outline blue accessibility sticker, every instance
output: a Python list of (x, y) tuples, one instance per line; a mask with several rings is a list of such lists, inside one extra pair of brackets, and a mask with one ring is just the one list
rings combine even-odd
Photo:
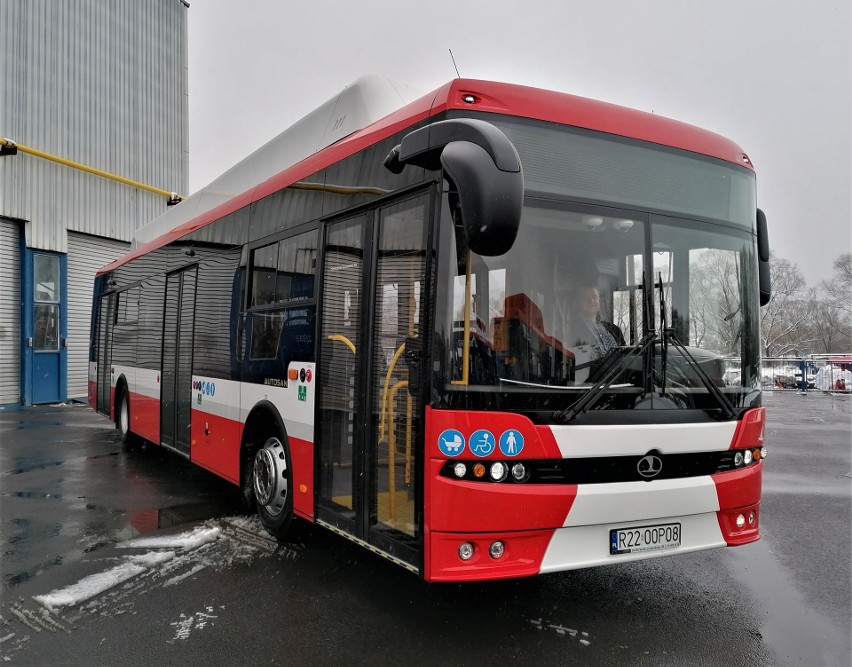
[(448, 429), (441, 433), (438, 439), (438, 445), (440, 450), (445, 456), (452, 457), (457, 456), (463, 452), (465, 448), (465, 440), (460, 431), (453, 429)]
[(514, 457), (520, 454), (524, 446), (524, 438), (520, 431), (514, 430), (507, 430), (500, 435), (499, 445), (501, 452), (506, 456)]
[(470, 438), (470, 444), (471, 452), (477, 456), (483, 457), (490, 455), (495, 449), (496, 445), (495, 437), (489, 430), (481, 429), (474, 432)]

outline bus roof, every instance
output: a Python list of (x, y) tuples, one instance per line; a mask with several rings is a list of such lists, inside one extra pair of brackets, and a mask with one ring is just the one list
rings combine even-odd
[[(98, 271), (100, 276), (137, 257), (162, 246), (343, 159), (424, 119), (451, 109), (460, 109), (503, 114), (557, 123), (654, 143), (717, 158), (752, 170), (751, 161), (737, 144), (715, 133), (658, 115), (572, 95), (512, 84), (456, 78), (436, 90), (400, 108), (401, 95), (377, 78), (363, 78), (286, 130), (197, 193), (137, 231), (138, 247)], [(329, 129), (329, 121), (336, 118), (346, 121)]]

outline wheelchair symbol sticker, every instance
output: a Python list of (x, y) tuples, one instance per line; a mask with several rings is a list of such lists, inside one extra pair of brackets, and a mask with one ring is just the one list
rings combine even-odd
[(489, 455), (495, 450), (496, 444), (494, 435), (489, 430), (481, 429), (474, 432), (470, 438), (470, 447), (473, 454), (480, 457), (484, 457)]
[(453, 457), (457, 456), (463, 452), (465, 447), (465, 441), (463, 436), (460, 431), (453, 429), (448, 429), (441, 433), (438, 440), (438, 445), (442, 454), (449, 457)]
[(507, 430), (500, 436), (499, 445), (501, 452), (506, 456), (517, 456), (522, 450), (524, 446), (524, 438), (520, 431), (514, 430)]

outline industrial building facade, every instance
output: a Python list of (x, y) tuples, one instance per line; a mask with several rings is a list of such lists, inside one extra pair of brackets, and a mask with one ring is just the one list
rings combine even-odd
[[(185, 193), (188, 181), (187, 65), (187, 4), (182, 0), (149, 0), (141, 3), (100, 0), (0, 2), (0, 135), (3, 139), (0, 158), (0, 404), (32, 404), (61, 402), (86, 396), (93, 278), (96, 270), (128, 250), (135, 230), (165, 212), (169, 197), (127, 183), (145, 184), (169, 192)], [(68, 161), (104, 172), (98, 175), (68, 165)], [(121, 176), (126, 182), (111, 180), (107, 175)]]

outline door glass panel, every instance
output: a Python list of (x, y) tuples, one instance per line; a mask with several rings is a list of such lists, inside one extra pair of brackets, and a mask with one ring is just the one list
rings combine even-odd
[(34, 309), (34, 327), (33, 348), (37, 351), (57, 351), (59, 348), (59, 305), (35, 304)]
[(360, 301), (362, 285), (363, 255), (362, 231), (365, 220), (363, 216), (328, 226), (324, 258), (324, 273), (322, 306), (320, 388), (320, 500), (322, 504), (335, 510), (339, 515), (354, 519), (356, 506), (354, 501), (356, 465), (361, 459), (357, 455), (356, 398), (358, 394), (358, 365), (360, 349), (361, 306)]
[(375, 447), (368, 458), (372, 465), (370, 523), (376, 530), (393, 532), (397, 538), (417, 537), (418, 531), (415, 519), (415, 464), (420, 447), (421, 409), (420, 392), (411, 387), (419, 381), (419, 355), (421, 351), (422, 322), (425, 269), (425, 229), (426, 197), (383, 208), (379, 216), (379, 240), (377, 256), (372, 371), (372, 397), (371, 406)]
[(60, 286), (59, 282), (60, 265), (58, 256), (38, 254), (34, 254), (34, 297), (35, 301), (40, 301), (59, 302)]

